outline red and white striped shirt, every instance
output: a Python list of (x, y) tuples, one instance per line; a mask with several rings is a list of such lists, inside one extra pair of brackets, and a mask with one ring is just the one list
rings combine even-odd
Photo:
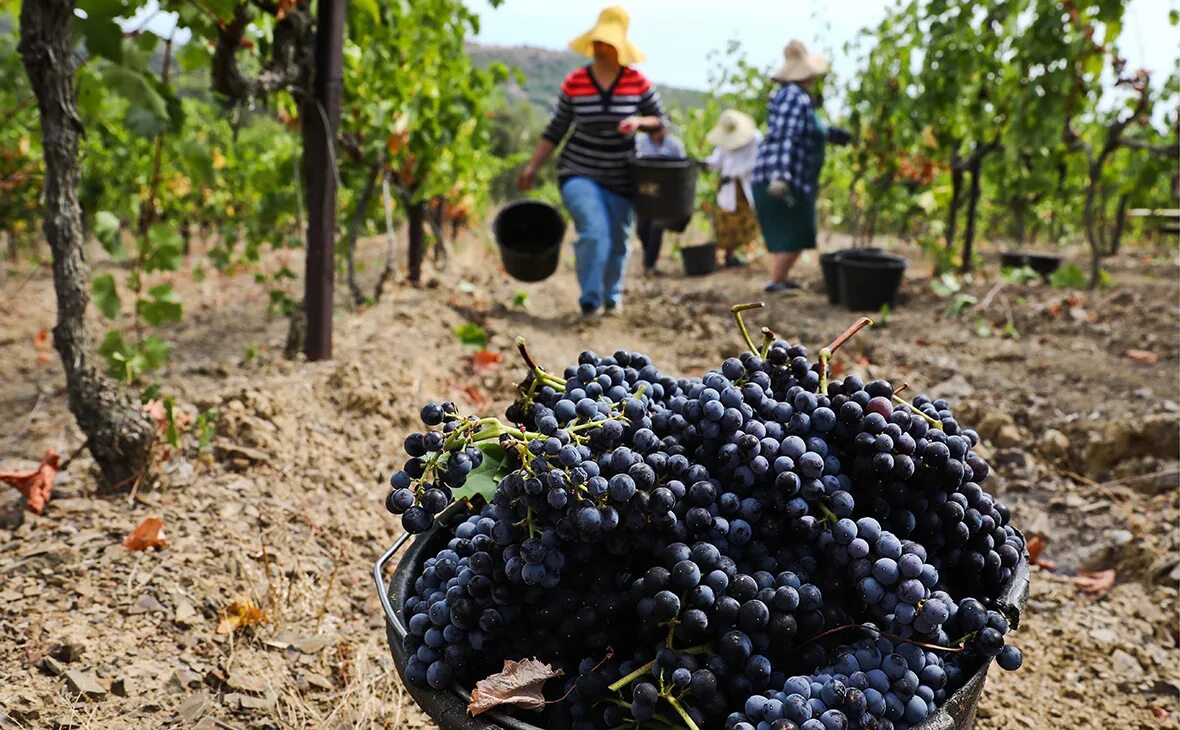
[(628, 163), (635, 155), (635, 136), (621, 134), (618, 130), (619, 122), (632, 115), (655, 116), (664, 119), (664, 111), (655, 88), (640, 71), (625, 66), (613, 84), (604, 90), (595, 80), (589, 66), (574, 70), (566, 77), (553, 115), (542, 136), (559, 146), (572, 125), (573, 131), (561, 152), (557, 170), (560, 183), (573, 176), (584, 176), (621, 195), (631, 196), (635, 192)]

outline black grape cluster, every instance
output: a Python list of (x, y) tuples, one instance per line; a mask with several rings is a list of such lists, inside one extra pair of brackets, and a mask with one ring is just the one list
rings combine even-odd
[(387, 506), (411, 533), (428, 532), (446, 544), (425, 562), (404, 605), (408, 682), (440, 689), (473, 682), (498, 671), (504, 659), (538, 658), (566, 671), (542, 725), (575, 730), (652, 726), (734, 730), (903, 729), (919, 724), (987, 661), (1015, 670), (1023, 662), (1018, 649), (1004, 642), (1010, 627), (1008, 607), (998, 600), (1026, 547), (1006, 508), (982, 488), (989, 466), (973, 451), (979, 436), (958, 424), (946, 403), (919, 396), (907, 404), (885, 380), (865, 383), (855, 376), (826, 381), (823, 362), (809, 361), (806, 348), (776, 339), (761, 351), (729, 359), (700, 378), (669, 378), (641, 353), (583, 354), (559, 376), (532, 365), (503, 421), (459, 414), (453, 403), (427, 404), (420, 413), (427, 430), (406, 437), (407, 461), (392, 477)]

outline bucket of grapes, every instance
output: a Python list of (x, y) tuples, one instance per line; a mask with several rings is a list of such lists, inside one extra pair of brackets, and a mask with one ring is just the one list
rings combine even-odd
[[(755, 305), (734, 306), (736, 325), (748, 349), (701, 377), (674, 377), (638, 352), (584, 353), (558, 372), (538, 366), (518, 339), (525, 374), (503, 419), (461, 414), (453, 403), (427, 404), (420, 413), (427, 430), (405, 438), (406, 465), (392, 476), (386, 507), (400, 516), (406, 531), (373, 568), (395, 664), (413, 698), (442, 728), (722, 730), (945, 729), (972, 727), (990, 663), (1015, 671), (1023, 659), (1010, 639), (1029, 591), (1025, 542), (1006, 507), (986, 490), (989, 466), (975, 451), (979, 435), (956, 420), (948, 403), (905, 393), (887, 381), (831, 376), (832, 354), (870, 319), (863, 318), (815, 355), (763, 328), (760, 342), (751, 337), (741, 314)], [(405, 547), (390, 580), (385, 567)]]

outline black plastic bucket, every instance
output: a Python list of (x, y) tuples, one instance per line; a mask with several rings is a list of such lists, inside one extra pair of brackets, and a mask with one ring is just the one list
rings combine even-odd
[(879, 251), (859, 250), (845, 253), (837, 259), (841, 305), (853, 311), (877, 311), (884, 305), (895, 307), (907, 262), (904, 258)]
[(500, 210), (493, 223), (493, 231), (505, 270), (516, 279), (528, 282), (542, 281), (552, 275), (558, 266), (562, 241), (564, 237), (566, 224), (557, 208), (545, 202), (533, 200), (520, 200), (509, 204)]
[(670, 230), (681, 222), (686, 223), (695, 210), (696, 187), (698, 172), (698, 162), (690, 159), (676, 160), (653, 158), (638, 158), (631, 161), (631, 170), (636, 189), (634, 204), (637, 215), (654, 220)]
[(839, 283), (839, 260), (842, 255), (862, 253), (870, 254), (881, 251), (881, 249), (865, 247), (867, 248), (848, 248), (822, 254), (819, 258), (826, 295), (830, 304), (837, 305), (841, 302)]
[(1002, 252), (1000, 256), (1001, 268), (1016, 268), (1027, 267), (1031, 268), (1045, 280), (1048, 281), (1052, 273), (1062, 266), (1063, 257), (1056, 254), (1044, 254), (1009, 252)]
[(716, 270), (716, 245), (712, 242), (702, 244), (680, 248), (680, 250), (685, 276), (700, 276), (710, 274)]
[(1029, 264), (1027, 265), (1047, 280), (1061, 265), (1063, 259), (1061, 256), (1052, 254), (1028, 254), (1026, 257)]
[(683, 233), (687, 228), (692, 219), (692, 215), (679, 220), (669, 222), (661, 223), (662, 228), (667, 231), (677, 233)]
[[(528, 720), (522, 720), (506, 712), (492, 711), (474, 718), (467, 715), (466, 709), (470, 696), (467, 690), (456, 685), (450, 692), (409, 685), (404, 675), (408, 658), (403, 647), (405, 632), (403, 614), (404, 601), (427, 558), (436, 554), (447, 543), (448, 533), (437, 528), (413, 540), (398, 563), (389, 582), (384, 579), (384, 567), (412, 536), (406, 534), (379, 558), (374, 567), (373, 576), (386, 618), (386, 634), (395, 666), (407, 690), (417, 703), (438, 725), (441, 730), (544, 730), (553, 726), (543, 713), (528, 713)], [(931, 716), (919, 724), (912, 726), (911, 730), (972, 730), (991, 661), (984, 665)], [(998, 603), (1002, 608), (1009, 608), (1016, 619), (1011, 625), (1016, 629), (1028, 597), (1029, 589), (1028, 558), (1027, 554), (1021, 556), (1012, 578), (1001, 592)]]

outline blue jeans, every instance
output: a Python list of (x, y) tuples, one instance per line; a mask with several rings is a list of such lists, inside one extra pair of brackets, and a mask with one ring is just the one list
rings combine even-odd
[(629, 245), (633, 216), (633, 205), (630, 199), (609, 190), (587, 177), (574, 176), (568, 179), (561, 186), (562, 199), (574, 222), (579, 239), (574, 243), (577, 277), (581, 291), (580, 304), (585, 308), (621, 305), (623, 280), (630, 249)]

